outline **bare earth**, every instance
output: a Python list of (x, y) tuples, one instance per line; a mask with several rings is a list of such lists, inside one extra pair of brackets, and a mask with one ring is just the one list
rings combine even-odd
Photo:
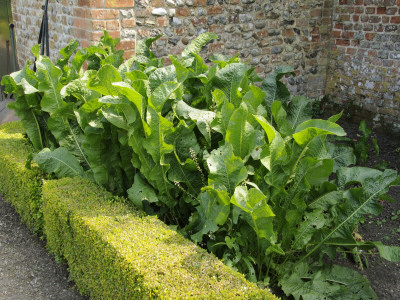
[(30, 233), (26, 226), (20, 223), (20, 217), (8, 203), (0, 196), (0, 300), (45, 300), (49, 299), (66, 300), (70, 300), (87, 299), (80, 295), (71, 282), (68, 281), (68, 272), (65, 266), (61, 266), (55, 262), (53, 257), (45, 250), (45, 242)]

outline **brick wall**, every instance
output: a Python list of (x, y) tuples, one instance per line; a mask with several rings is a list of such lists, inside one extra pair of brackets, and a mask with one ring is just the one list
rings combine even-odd
[(277, 66), (285, 64), (294, 66), (298, 77), (289, 79), (289, 85), (293, 93), (306, 94), (310, 97), (315, 98), (323, 95), (325, 83), (327, 48), (329, 42), (332, 8), (332, 0), (291, 1), (235, 0), (136, 0), (135, 7), (137, 38), (141, 39), (150, 35), (165, 34), (156, 43), (155, 51), (158, 56), (163, 56), (169, 53), (179, 54), (192, 39), (201, 33), (210, 31), (216, 33), (221, 39), (215, 41), (206, 48), (202, 55), (206, 57), (216, 52), (222, 52), (233, 56), (240, 52), (240, 57), (251, 65), (256, 67), (257, 72), (263, 75), (267, 74)]
[[(34, 57), (29, 50), (37, 44), (43, 12), (42, 7), (46, 1), (30, 0), (12, 0), (13, 19), (15, 24), (16, 36), (16, 45), (17, 49), (19, 66), (23, 66), (28, 58), (33, 61)], [(73, 24), (73, 9), (77, 4), (78, 0), (50, 0), (48, 12), (50, 39), (50, 55), (53, 57), (58, 56), (59, 49), (63, 47), (74, 37)]]
[[(203, 32), (213, 31), (221, 38), (209, 44), (203, 51), (202, 56), (207, 57), (216, 52), (232, 55), (239, 53), (241, 58), (256, 68), (260, 74), (266, 75), (279, 65), (293, 65), (298, 76), (287, 79), (291, 91), (296, 94), (304, 94), (311, 98), (317, 98), (327, 94), (334, 103), (344, 104), (371, 112), (377, 121), (382, 120), (396, 123), (400, 113), (400, 80), (399, 76), (400, 62), (400, 0), (199, 0), (49, 0), (51, 55), (55, 59), (60, 48), (66, 45), (69, 39), (76, 37), (84, 47), (97, 42), (102, 34), (102, 29), (107, 29), (113, 37), (121, 37), (120, 49), (126, 50), (125, 59), (134, 54), (135, 42), (146, 37), (161, 34), (165, 35), (156, 42), (153, 51), (160, 57), (170, 54), (179, 54), (192, 39)], [(20, 66), (28, 58), (32, 57), (28, 51), (37, 41), (42, 13), (40, 8), (45, 0), (13, 0), (13, 8)]]
[(326, 94), (330, 96), (331, 100), (338, 104), (353, 107), (353, 110), (366, 112), (376, 123), (383, 123), (400, 124), (400, 34), (400, 0), (335, 0), (333, 19), (332, 42), (332, 50), (330, 59), (326, 90)]

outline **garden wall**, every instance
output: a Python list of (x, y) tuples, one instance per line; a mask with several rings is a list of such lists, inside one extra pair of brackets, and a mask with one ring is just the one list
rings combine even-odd
[(399, 73), (400, 67), (400, 0), (335, 0), (335, 4), (333, 18), (332, 45), (326, 91), (333, 102), (352, 107), (353, 110), (368, 112), (361, 117), (365, 118), (368, 114), (378, 123), (386, 122), (395, 125), (400, 125), (400, 77)]
[[(293, 93), (306, 95), (312, 99), (328, 95), (332, 103), (351, 107), (353, 112), (361, 109), (377, 121), (383, 121), (395, 124), (400, 114), (400, 31), (399, 0), (273, 0), (269, 1), (257, 0), (86, 0), (49, 0), (51, 54), (53, 59), (69, 39), (75, 37), (84, 46), (98, 42), (104, 28), (114, 37), (121, 37), (120, 49), (126, 50), (125, 58), (134, 54), (135, 42), (146, 37), (164, 34), (155, 44), (154, 51), (158, 56), (165, 56), (170, 53), (179, 54), (189, 41), (199, 34), (208, 31), (214, 32), (221, 38), (203, 49), (202, 55), (207, 56), (217, 52), (233, 55), (240, 53), (241, 58), (253, 65), (261, 75), (269, 74), (277, 65), (293, 65), (298, 76), (288, 79), (289, 87)], [(16, 23), (19, 64), (32, 57), (29, 50), (37, 41), (42, 13), (41, 6), (45, 1), (30, 1), (13, 0), (14, 19)]]

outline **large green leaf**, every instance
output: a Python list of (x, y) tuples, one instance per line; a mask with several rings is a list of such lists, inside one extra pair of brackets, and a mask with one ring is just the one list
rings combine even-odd
[(48, 148), (44, 148), (42, 151), (35, 155), (33, 159), (38, 165), (41, 169), (50, 174), (53, 173), (59, 178), (66, 177), (85, 177), (85, 174), (77, 159), (64, 148), (60, 147), (53, 151)]
[(204, 234), (212, 233), (217, 231), (220, 226), (224, 224), (227, 220), (229, 216), (230, 210), (229, 196), (227, 191), (218, 191), (211, 187), (206, 187), (202, 189), (202, 193), (198, 196), (199, 204), (196, 208), (199, 215), (200, 222), (196, 229), (199, 231), (192, 235), (191, 236), (192, 239), (197, 242), (201, 241)]
[(327, 149), (335, 163), (334, 166), (334, 171), (335, 171), (342, 167), (346, 167), (350, 165), (354, 165), (356, 162), (356, 156), (355, 156), (353, 148), (348, 146), (342, 145), (337, 145), (330, 143), (326, 143), (326, 145)]
[(215, 87), (223, 91), (227, 97), (230, 103), (232, 103), (237, 109), (240, 105), (242, 100), (242, 91), (243, 93), (247, 92), (248, 85), (247, 78), (247, 64), (241, 63), (228, 64), (225, 68), (218, 70), (212, 82)]
[(376, 300), (377, 296), (370, 286), (369, 281), (356, 271), (337, 265), (321, 267), (315, 267), (303, 262), (291, 267), (279, 282), (283, 290), (287, 296), (292, 295), (297, 300), (302, 299), (306, 300), (327, 299), (367, 299)]
[[(128, 84), (124, 82), (116, 82), (118, 83), (113, 83), (113, 86), (118, 89), (119, 93), (124, 96), (131, 102), (135, 105), (142, 119), (144, 120), (145, 104), (142, 95), (135, 90)], [(120, 103), (123, 104), (127, 104), (125, 103)]]
[(209, 169), (210, 173), (208, 179), (208, 184), (213, 187), (217, 190), (226, 190), (232, 196), (237, 185), (244, 181), (247, 177), (247, 171), (241, 158), (234, 156), (232, 147), (230, 144), (226, 144), (218, 149), (213, 150), (207, 158), (207, 165)]
[(48, 57), (41, 56), (36, 65), (38, 70), (37, 73), (39, 85), (38, 86), (38, 90), (43, 93), (41, 104), (42, 110), (50, 113), (51, 114), (63, 106), (63, 100), (61, 94), (61, 90), (63, 86), (60, 82), (60, 79), (63, 73), (58, 67), (54, 66)]
[(159, 113), (161, 113), (164, 104), (168, 99), (173, 98), (174, 98), (173, 95), (175, 91), (179, 86), (179, 84), (175, 82), (164, 82), (155, 89), (152, 93), (149, 98), (149, 105), (150, 105)]
[(322, 228), (325, 224), (324, 214), (322, 210), (317, 209), (313, 211), (305, 213), (303, 218), (304, 220), (300, 225), (298, 229), (295, 234), (295, 240), (293, 244), (293, 248), (299, 250), (303, 249), (309, 242), (314, 234), (317, 233), (318, 229)]
[(333, 135), (342, 136), (346, 135), (343, 129), (338, 125), (334, 123), (324, 120), (316, 119), (312, 119), (302, 123), (297, 127), (293, 136), (296, 142), (300, 145), (304, 145), (311, 141), (314, 138), (318, 136), (330, 134)]
[(218, 107), (216, 112), (215, 119), (211, 122), (212, 129), (220, 133), (225, 137), (226, 136), (226, 132), (228, 128), (229, 121), (234, 110), (234, 105), (229, 102), (228, 101), (225, 95), (221, 90), (217, 89), (215, 89), (213, 93), (213, 98), (216, 103), (217, 103)]
[(122, 78), (117, 69), (113, 65), (106, 64), (99, 69), (98, 73), (90, 78), (88, 82), (87, 87), (103, 95), (110, 95), (117, 96), (119, 91), (113, 84), (113, 83), (122, 81)]
[(201, 34), (197, 37), (184, 49), (182, 53), (182, 57), (188, 56), (192, 53), (198, 54), (204, 45), (214, 39), (218, 39), (218, 37), (216, 34), (208, 32), (209, 33), (203, 33)]
[(287, 118), (287, 114), (284, 108), (283, 107), (282, 102), (278, 101), (274, 101), (271, 106), (271, 112), (276, 124), (278, 129), (282, 136), (292, 135), (293, 131), (293, 130)]
[(267, 196), (263, 194), (260, 190), (256, 188), (251, 188), (249, 191), (246, 186), (238, 186), (235, 190), (234, 194), (231, 199), (231, 203), (240, 208), (245, 212), (245, 219), (254, 230), (259, 238), (264, 238), (270, 241), (274, 235), (273, 226), (273, 219), (272, 219), (275, 215), (267, 203)]
[(13, 73), (11, 76), (7, 75), (2, 78), (1, 84), (6, 86), (6, 89), (14, 94), (15, 101), (8, 103), (7, 108), (12, 109), (21, 121), (31, 142), (36, 150), (41, 150), (44, 146), (43, 136), (39, 122), (40, 116), (36, 115), (34, 110), (40, 108), (40, 99), (38, 94), (35, 94), (39, 91), (27, 82), (23, 77), (19, 83), (16, 82), (13, 77), (18, 74)]
[(80, 78), (75, 80), (74, 80), (69, 83), (61, 89), (61, 93), (62, 97), (71, 96), (73, 96), (78, 99), (84, 103), (85, 103), (91, 100), (100, 98), (101, 94), (100, 93), (90, 89), (86, 86), (87, 84), (86, 80)]
[(290, 100), (287, 111), (287, 120), (291, 126), (292, 130), (295, 130), (296, 127), (302, 123), (312, 118), (312, 109), (310, 100), (309, 100), (304, 96), (296, 96)]
[(276, 68), (274, 72), (263, 80), (261, 87), (267, 94), (266, 99), (267, 104), (271, 105), (273, 101), (277, 100), (282, 101), (286, 100), (291, 96), (287, 88), (280, 80), (284, 75), (289, 74), (295, 76), (294, 68), (290, 66), (282, 66), (277, 68)]
[(232, 145), (233, 151), (235, 156), (241, 157), (245, 162), (252, 152), (255, 146), (255, 131), (252, 125), (247, 121), (248, 117), (248, 112), (247, 108), (245, 104), (236, 109), (233, 113), (230, 119), (226, 133), (226, 137), (225, 140)]
[(147, 184), (140, 174), (136, 174), (134, 179), (134, 183), (132, 187), (127, 191), (129, 200), (130, 200), (138, 207), (142, 209), (143, 209), (143, 201), (145, 200), (151, 203), (155, 203), (159, 201), (154, 190), (151, 186)]
[(136, 47), (136, 55), (140, 56), (144, 56), (148, 58), (153, 58), (156, 56), (150, 51), (150, 47), (153, 42), (159, 39), (162, 35), (158, 35), (160, 36), (146, 38), (141, 40), (137, 42)]
[(211, 124), (215, 117), (215, 113), (214, 112), (197, 109), (190, 106), (181, 100), (177, 102), (174, 106), (174, 110), (177, 115), (187, 120), (195, 121), (199, 130), (205, 138), (208, 144), (211, 144)]
[(163, 68), (159, 68), (152, 72), (150, 76), (149, 77), (149, 86), (151, 91), (153, 91), (164, 82), (174, 81), (176, 78), (176, 73), (174, 65), (173, 65), (168, 66)]

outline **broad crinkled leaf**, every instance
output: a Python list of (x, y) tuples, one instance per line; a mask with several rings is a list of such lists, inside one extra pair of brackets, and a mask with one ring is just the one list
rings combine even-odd
[(248, 223), (254, 230), (259, 238), (264, 238), (270, 240), (274, 235), (272, 219), (275, 215), (267, 203), (267, 196), (262, 193), (259, 189), (253, 188), (252, 187), (249, 191), (246, 186), (238, 186), (235, 190), (234, 194), (231, 199), (231, 203), (240, 208), (246, 213), (245, 218)]
[(186, 57), (192, 53), (198, 54), (203, 46), (207, 43), (214, 39), (218, 39), (218, 36), (214, 33), (206, 32), (208, 33), (203, 33), (201, 34), (193, 40), (191, 42), (183, 51), (182, 53), (182, 57)]
[(145, 104), (144, 104), (142, 95), (135, 90), (128, 84), (124, 82), (116, 82), (118, 83), (113, 83), (113, 86), (118, 89), (118, 90), (120, 94), (125, 96), (128, 100), (134, 104), (139, 112), (140, 116), (144, 119), (144, 114)]
[(153, 91), (160, 85), (165, 82), (174, 81), (176, 78), (176, 73), (174, 65), (170, 65), (170, 66), (159, 68), (153, 71), (149, 77), (148, 82), (149, 80), (149, 86), (151, 91)]
[(60, 79), (62, 75), (62, 71), (58, 67), (54, 66), (48, 57), (41, 56), (36, 64), (38, 69), (37, 74), (39, 83), (38, 88), (39, 91), (44, 93), (41, 102), (41, 106), (42, 110), (50, 113), (51, 114), (63, 106), (63, 102), (61, 94), (61, 90), (63, 86), (60, 82)]
[(245, 93), (247, 89), (248, 84), (246, 74), (247, 68), (247, 64), (241, 63), (233, 63), (235, 64), (230, 64), (223, 68), (217, 71), (216, 75), (213, 79), (213, 83), (214, 87), (219, 89), (223, 91), (228, 99), (228, 101), (234, 105), (236, 109), (240, 106), (242, 99), (242, 92)]
[(134, 183), (132, 187), (127, 191), (129, 200), (130, 200), (138, 207), (142, 209), (143, 207), (143, 201), (145, 200), (151, 203), (155, 203), (159, 201), (154, 190), (151, 186), (147, 184), (140, 174), (136, 174), (134, 179)]
[(159, 39), (162, 35), (158, 35), (160, 36), (146, 38), (141, 40), (137, 42), (135, 50), (136, 54), (136, 55), (140, 56), (140, 55), (144, 56), (148, 58), (152, 58), (156, 56), (150, 51), (150, 47), (153, 42)]
[(217, 89), (215, 89), (212, 94), (213, 96), (214, 101), (217, 103), (218, 107), (216, 112), (215, 119), (211, 122), (212, 129), (220, 133), (225, 137), (229, 122), (229, 121), (234, 110), (234, 107), (232, 103), (228, 102), (228, 101), (225, 95), (221, 90)]
[(149, 98), (149, 105), (153, 106), (154, 109), (159, 113), (161, 113), (164, 104), (168, 99), (172, 98), (175, 91), (179, 86), (179, 84), (175, 82), (164, 82), (155, 89), (152, 93)]
[(310, 100), (309, 100), (304, 96), (296, 96), (290, 100), (287, 111), (287, 120), (289, 123), (293, 131), (299, 125), (304, 122), (312, 118), (312, 109)]
[(335, 171), (342, 167), (346, 167), (350, 165), (354, 165), (356, 162), (356, 156), (355, 156), (353, 148), (348, 146), (342, 145), (335, 145), (331, 143), (326, 143), (326, 145), (327, 149), (331, 156), (334, 161), (334, 171)]
[(176, 71), (176, 78), (179, 84), (185, 81), (188, 77), (190, 72), (185, 66), (185, 65), (180, 62), (176, 56), (169, 55), (170, 59), (174, 66)]
[(84, 103), (94, 99), (97, 99), (101, 97), (100, 93), (90, 89), (86, 86), (86, 81), (80, 78), (72, 81), (65, 86), (61, 89), (61, 93), (62, 97), (71, 96), (73, 96)]
[(215, 117), (215, 113), (214, 112), (197, 109), (190, 106), (181, 100), (177, 102), (174, 106), (174, 110), (177, 115), (187, 120), (196, 121), (197, 126), (199, 130), (205, 138), (208, 144), (211, 144), (211, 124)]
[(89, 79), (87, 87), (103, 95), (110, 95), (117, 96), (119, 91), (113, 84), (113, 83), (122, 81), (122, 78), (117, 69), (113, 65), (106, 64), (100, 68), (97, 74)]
[(234, 111), (230, 119), (226, 133), (226, 137), (225, 140), (232, 145), (233, 151), (235, 156), (241, 157), (245, 162), (252, 152), (255, 146), (255, 131), (252, 125), (247, 121), (248, 115), (248, 111), (246, 105), (242, 105)]
[(287, 114), (285, 110), (282, 105), (282, 102), (278, 101), (274, 101), (271, 106), (271, 112), (277, 125), (277, 127), (281, 135), (284, 136), (290, 135), (293, 133), (293, 129), (292, 129), (290, 124), (287, 119)]
[(296, 133), (292, 135), (296, 142), (300, 145), (304, 145), (311, 141), (314, 138), (318, 136), (330, 134), (340, 136), (345, 136), (346, 134), (342, 128), (338, 125), (334, 123), (324, 120), (317, 119), (313, 119), (304, 122), (298, 126), (295, 131)]
[(294, 68), (290, 66), (282, 66), (275, 69), (273, 73), (263, 80), (261, 87), (266, 93), (266, 100), (267, 104), (271, 105), (273, 101), (277, 100), (279, 101), (283, 101), (287, 100), (290, 96), (290, 94), (287, 88), (280, 80), (284, 75), (289, 74), (295, 76)]
[(84, 171), (80, 165), (78, 160), (64, 148), (60, 147), (53, 151), (45, 147), (42, 151), (35, 155), (33, 159), (38, 165), (41, 169), (50, 174), (53, 173), (59, 178), (66, 177), (85, 177)]
[(310, 266), (308, 263), (303, 262), (291, 268), (278, 282), (287, 296), (292, 295), (295, 300), (306, 300), (329, 299), (334, 300), (339, 299), (343, 300), (352, 299), (364, 299), (377, 300), (377, 296), (370, 286), (370, 282), (356, 271), (337, 265), (321, 267)]
[(234, 156), (232, 147), (230, 144), (226, 144), (218, 149), (213, 150), (207, 158), (207, 165), (210, 171), (208, 179), (208, 184), (213, 187), (217, 190), (227, 190), (230, 195), (233, 195), (236, 187), (247, 178), (247, 170), (241, 158)]
[(202, 189), (202, 193), (198, 196), (199, 204), (196, 208), (199, 215), (200, 223), (197, 228), (198, 232), (190, 236), (193, 240), (198, 242), (202, 240), (202, 236), (205, 234), (212, 233), (218, 230), (218, 226), (224, 224), (228, 218), (230, 213), (229, 196), (227, 191), (220, 191), (216, 190), (211, 187), (206, 187)]
[(377, 248), (381, 257), (387, 260), (392, 262), (396, 262), (400, 261), (400, 247), (396, 246), (390, 246), (384, 245), (380, 242), (374, 242), (374, 244)]
[(311, 212), (307, 212), (304, 214), (303, 221), (298, 229), (295, 234), (295, 240), (293, 244), (293, 248), (297, 250), (301, 250), (308, 244), (312, 237), (317, 231), (317, 230), (321, 228), (325, 225), (325, 221), (323, 211), (319, 209), (317, 209)]

